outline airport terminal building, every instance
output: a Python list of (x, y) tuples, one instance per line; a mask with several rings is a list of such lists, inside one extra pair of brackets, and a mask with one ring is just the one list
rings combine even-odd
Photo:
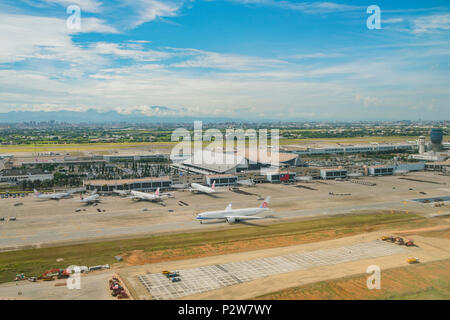
[(299, 155), (291, 153), (282, 153), (266, 154), (263, 152), (252, 152), (247, 150), (237, 153), (214, 152), (208, 150), (204, 150), (195, 154), (191, 157), (183, 161), (171, 165), (181, 171), (205, 175), (216, 174), (235, 174), (246, 171), (255, 171), (266, 168), (273, 167), (279, 168), (284, 167), (299, 166), (303, 165), (300, 159)]
[(208, 186), (212, 186), (214, 182), (216, 186), (233, 186), (237, 184), (238, 180), (238, 176), (230, 174), (223, 174), (221, 175), (210, 175), (206, 176), (206, 183)]
[(98, 192), (107, 193), (112, 193), (114, 189), (121, 190), (134, 190), (146, 192), (150, 192), (155, 191), (158, 187), (162, 190), (170, 189), (172, 185), (172, 181), (170, 177), (148, 177), (150, 178), (132, 179), (110, 180), (89, 180), (82, 182), (86, 190), (92, 191), (96, 189)]
[(0, 171), (0, 182), (5, 183), (16, 183), (22, 181), (35, 181), (40, 180), (38, 181), (53, 180), (53, 173), (44, 172), (38, 169), (5, 169)]

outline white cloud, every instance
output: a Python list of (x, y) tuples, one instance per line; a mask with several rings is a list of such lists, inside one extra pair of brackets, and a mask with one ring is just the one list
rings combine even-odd
[[(436, 80), (417, 73), (401, 75), (392, 71), (398, 62), (393, 61), (381, 68), (381, 64), (364, 62), (340, 65), (329, 68), (314, 69), (303, 71), (306, 78), (299, 77), (299, 70), (294, 66), (274, 70), (271, 74), (267, 71), (225, 72), (218, 72), (203, 74), (167, 70), (163, 65), (136, 65), (98, 70), (92, 77), (67, 81), (63, 79), (52, 79), (51, 75), (0, 70), (0, 86), (7, 94), (0, 93), (0, 111), (13, 107), (19, 110), (72, 110), (75, 106), (79, 111), (94, 108), (100, 111), (115, 110), (122, 114), (139, 113), (145, 115), (211, 116), (244, 117), (258, 117), (263, 115), (288, 119), (317, 115), (341, 117), (365, 118), (370, 114), (382, 117), (388, 114), (402, 117), (402, 110), (418, 104), (425, 105), (429, 103), (424, 97), (443, 93), (442, 88), (436, 87)], [(446, 100), (437, 99), (434, 111), (445, 113)], [(332, 74), (339, 75), (339, 80), (331, 81), (322, 81)], [(385, 89), (400, 83), (405, 87), (400, 91), (396, 87)], [(170, 109), (150, 107), (155, 105), (172, 107)], [(309, 79), (313, 75), (317, 76), (317, 81)], [(422, 81), (429, 84), (424, 88)], [(423, 97), (421, 102), (416, 96)]]
[[(73, 43), (70, 35), (74, 31), (67, 29), (66, 20), (64, 19), (23, 15), (7, 14), (0, 13), (0, 42), (2, 45), (0, 52), (0, 63), (5, 63), (23, 60), (30, 58), (35, 58), (70, 61), (83, 63), (87, 61), (91, 63), (95, 63), (97, 59), (88, 51), (81, 48)], [(82, 29), (77, 32), (93, 32), (93, 31), (114, 33), (117, 31), (104, 24), (101, 20), (93, 18), (83, 19)]]
[(293, 10), (303, 12), (309, 14), (322, 14), (326, 13), (339, 12), (350, 11), (360, 9), (364, 7), (336, 3), (327, 1), (321, 2), (297, 2), (282, 0), (283, 1), (273, 0), (227, 0), (235, 3), (244, 4), (249, 4), (262, 5), (276, 7), (284, 9)]
[(250, 70), (260, 68), (269, 69), (275, 66), (285, 65), (288, 63), (279, 59), (270, 59), (232, 54), (225, 54), (193, 49), (174, 49), (178, 54), (193, 57), (181, 62), (172, 64), (171, 67), (186, 68), (208, 68), (228, 70)]
[(184, 5), (185, 1), (179, 0), (167, 0), (163, 1), (155, 0), (125, 0), (125, 4), (133, 8), (135, 13), (130, 19), (129, 23), (132, 28), (137, 27), (144, 23), (153, 21), (158, 18), (169, 17), (175, 17), (182, 6)]
[(418, 34), (423, 33), (429, 33), (433, 32), (446, 30), (450, 30), (450, 14), (443, 14), (439, 15), (432, 15), (428, 16), (420, 17), (414, 20), (413, 23), (412, 33)]
[(385, 24), (389, 24), (400, 23), (404, 21), (404, 19), (402, 18), (390, 18), (388, 19), (382, 19), (382, 23)]
[(296, 59), (300, 60), (305, 59), (323, 59), (332, 58), (343, 57), (343, 55), (342, 54), (334, 53), (327, 53), (317, 52), (319, 53), (300, 54), (293, 55), (288, 57), (288, 58), (292, 59)]
[[(284, 58), (270, 58), (183, 48), (163, 48), (149, 49), (151, 43), (146, 40), (125, 40), (121, 43), (99, 42), (78, 44), (72, 41), (73, 33), (68, 30), (64, 19), (8, 14), (0, 14), (0, 64), (28, 59), (23, 69), (9, 70), (0, 69), (0, 110), (85, 110), (92, 108), (102, 111), (115, 110), (121, 113), (139, 113), (147, 115), (210, 115), (234, 117), (277, 116), (285, 118), (312, 117), (317, 115), (343, 117), (348, 116), (364, 118), (370, 113), (382, 117), (389, 114), (402, 116), (402, 112), (413, 107), (429, 105), (431, 96), (437, 97), (433, 104), (433, 113), (448, 114), (448, 74), (437, 75), (438, 70), (428, 70), (421, 58), (448, 54), (448, 43), (438, 41), (421, 45), (437, 47), (425, 50), (416, 42), (394, 49), (390, 48), (384, 55), (378, 52), (366, 55), (351, 48), (337, 51), (353, 53), (345, 55), (330, 52), (302, 53)], [(82, 32), (98, 31), (112, 33), (118, 32), (96, 17), (82, 20)], [(172, 10), (165, 11), (159, 7), (160, 1), (142, 1), (138, 3), (158, 3), (153, 11), (142, 13), (145, 21), (180, 13)], [(435, 30), (443, 23), (435, 23), (427, 27)], [(341, 57), (344, 62), (327, 59), (332, 57)], [(133, 59), (131, 63), (122, 64), (124, 59)], [(332, 9), (338, 8), (329, 4), (322, 7)], [(172, 108), (152, 107), (156, 105), (167, 106)], [(306, 63), (303, 59), (318, 59)], [(394, 54), (402, 50), (402, 55)]]
[(106, 33), (115, 34), (120, 33), (117, 29), (107, 24), (104, 20), (96, 18), (82, 18), (81, 21), (80, 30), (74, 29), (67, 31), (70, 33)]
[[(97, 13), (101, 11), (101, 7), (102, 5), (101, 1), (95, 0), (42, 0), (42, 1), (53, 5), (55, 4), (60, 5), (64, 7), (67, 7), (71, 5), (79, 5), (82, 11)], [(30, 2), (29, 3), (33, 5), (33, 4), (34, 3)]]
[(150, 50), (144, 50), (140, 44), (122, 44), (112, 43), (100, 42), (93, 45), (92, 47), (95, 52), (99, 54), (113, 55), (117, 57), (137, 60), (138, 61), (157, 61), (171, 57), (171, 54), (166, 52)]

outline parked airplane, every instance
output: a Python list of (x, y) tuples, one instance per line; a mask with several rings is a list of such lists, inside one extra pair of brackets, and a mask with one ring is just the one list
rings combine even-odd
[(114, 188), (113, 193), (117, 194), (122, 197), (124, 197), (129, 196), (131, 192), (128, 190), (119, 190), (115, 189)]
[(255, 182), (251, 179), (247, 179), (249, 180), (240, 180), (236, 182), (240, 185), (247, 186), (255, 186)]
[(81, 200), (79, 200), (83, 203), (92, 204), (96, 203), (101, 202), (100, 196), (97, 194), (97, 190), (94, 190), (92, 194), (86, 197), (82, 197), (84, 196), (80, 195)]
[(164, 198), (168, 198), (172, 195), (168, 193), (162, 194), (160, 194), (160, 188), (158, 188), (154, 194), (136, 191), (132, 190), (130, 193), (131, 195), (131, 199), (139, 201), (144, 200), (144, 201), (161, 202)]
[(34, 190), (34, 196), (37, 198), (41, 199), (54, 200), (58, 200), (69, 197), (76, 192), (79, 192), (79, 189), (73, 189), (66, 192), (49, 194), (42, 194), (35, 189)]
[(262, 204), (259, 208), (252, 208), (232, 209), (232, 204), (230, 203), (224, 210), (204, 212), (197, 215), (196, 219), (200, 220), (200, 224), (204, 220), (217, 219), (221, 219), (225, 220), (230, 224), (244, 220), (255, 219), (264, 219), (264, 217), (259, 217), (254, 215), (264, 212), (269, 211), (268, 205), (270, 200), (270, 195)]
[(215, 187), (215, 180), (211, 188), (206, 186), (201, 185), (196, 183), (191, 183), (191, 186), (190, 191), (196, 193), (200, 193), (211, 194), (216, 192)]

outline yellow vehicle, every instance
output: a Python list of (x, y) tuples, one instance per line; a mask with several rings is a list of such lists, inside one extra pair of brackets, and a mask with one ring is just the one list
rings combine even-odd
[(410, 265), (411, 264), (419, 263), (419, 259), (417, 258), (408, 258), (407, 261)]
[(171, 273), (171, 272), (167, 270), (165, 270), (161, 272), (163, 273), (161, 274), (166, 275)]
[(44, 281), (53, 281), (54, 279), (54, 277), (52, 276), (47, 276), (49, 277), (40, 278)]

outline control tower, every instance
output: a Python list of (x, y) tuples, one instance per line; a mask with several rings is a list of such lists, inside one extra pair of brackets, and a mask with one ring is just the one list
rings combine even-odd
[(432, 128), (430, 132), (430, 137), (433, 151), (436, 152), (441, 151), (442, 147), (443, 136), (443, 132), (442, 128)]
[(425, 152), (425, 145), (426, 137), (424, 136), (420, 136), (418, 140), (419, 150), (419, 154), (423, 155)]

